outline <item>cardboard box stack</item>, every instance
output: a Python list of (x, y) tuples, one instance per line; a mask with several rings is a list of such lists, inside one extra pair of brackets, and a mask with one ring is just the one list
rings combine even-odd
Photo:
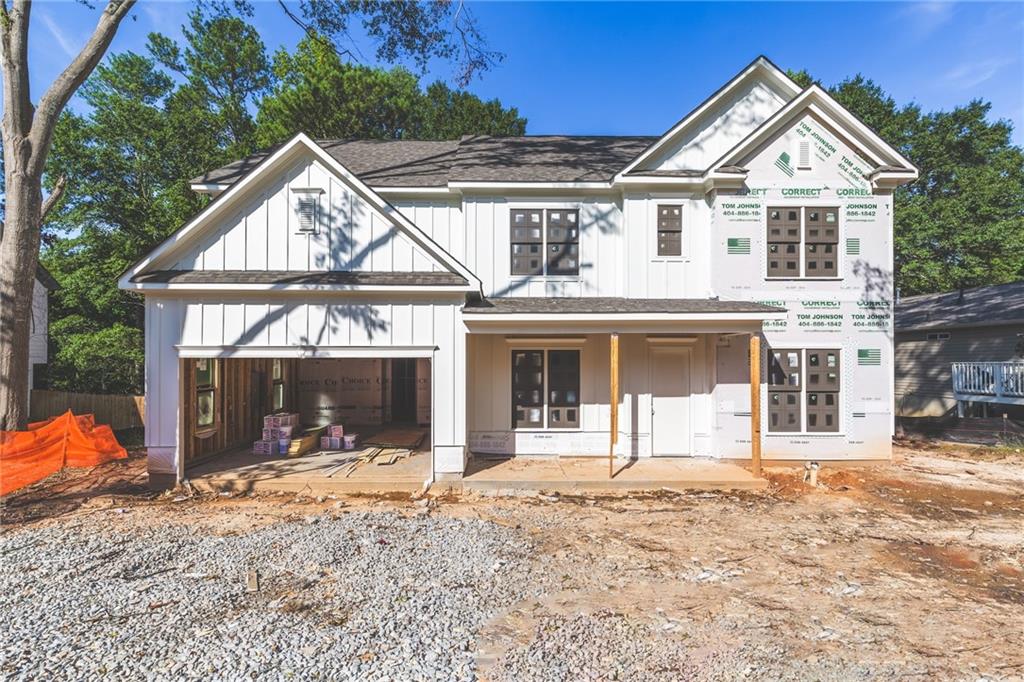
[(299, 413), (280, 413), (265, 416), (263, 422), (262, 436), (261, 440), (255, 441), (253, 447), (253, 454), (268, 456), (274, 456), (287, 453), (292, 439), (293, 433), (299, 424)]
[(322, 436), (320, 444), (322, 450), (340, 450), (343, 446), (344, 429), (342, 425), (337, 425), (333, 424), (327, 426), (326, 435)]
[(345, 434), (342, 439), (342, 446), (344, 450), (353, 450), (357, 448), (359, 438), (359, 434)]

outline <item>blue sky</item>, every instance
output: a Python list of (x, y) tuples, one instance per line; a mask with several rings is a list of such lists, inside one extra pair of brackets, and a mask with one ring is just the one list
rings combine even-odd
[[(471, 5), (491, 46), (507, 55), (503, 63), (468, 86), (476, 94), (519, 107), (532, 134), (660, 134), (755, 57), (762, 52), (782, 68), (805, 68), (828, 85), (859, 72), (875, 80), (900, 103), (915, 101), (926, 110), (950, 108), (978, 97), (992, 102), (992, 118), (1008, 118), (1015, 124), (1014, 142), (1024, 144), (1024, 3), (888, 3), (695, 3), (482, 2)], [(71, 2), (37, 2), (33, 17), (31, 72), (36, 97), (86, 39), (99, 11)], [(148, 32), (156, 30), (177, 38), (190, 3), (142, 1), (116, 38), (112, 49), (143, 51)], [(274, 2), (259, 2), (254, 21), (269, 49), (293, 46), (301, 36)], [(450, 64), (433, 63), (424, 78), (450, 80)], [(373, 46), (363, 45), (364, 63), (373, 63)]]

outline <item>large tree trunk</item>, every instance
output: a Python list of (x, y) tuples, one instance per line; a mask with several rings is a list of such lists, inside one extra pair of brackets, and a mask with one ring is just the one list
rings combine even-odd
[(28, 396), (29, 342), (31, 326), (32, 298), (38, 257), (42, 198), (39, 178), (27, 178), (7, 167), (5, 182), (6, 214), (3, 238), (0, 242), (0, 430), (23, 429), (27, 420)]
[(0, 231), (0, 430), (23, 429), (27, 420), (28, 386), (28, 349), (31, 330), (31, 311), (42, 221), (59, 196), (63, 181), (44, 205), (42, 198), (42, 179), (57, 120), (69, 100), (99, 62), (135, 0), (110, 0), (100, 16), (98, 23), (88, 41), (39, 99), (38, 107), (33, 106), (30, 89), (28, 51), (31, 0), (0, 0), (0, 64), (2, 68), (4, 113), (2, 129), (6, 201), (3, 227)]

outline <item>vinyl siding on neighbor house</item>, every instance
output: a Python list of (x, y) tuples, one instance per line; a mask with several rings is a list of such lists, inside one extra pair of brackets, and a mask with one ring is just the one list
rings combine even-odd
[[(910, 417), (940, 416), (956, 410), (956, 402), (953, 394), (951, 365), (955, 362), (1003, 362), (1022, 359), (1017, 350), (1024, 339), (1024, 325), (1003, 325), (999, 326), (956, 328), (938, 328), (916, 331), (898, 332), (896, 336), (895, 355), (895, 394), (897, 415)], [(928, 334), (949, 333), (947, 340), (928, 340)]]

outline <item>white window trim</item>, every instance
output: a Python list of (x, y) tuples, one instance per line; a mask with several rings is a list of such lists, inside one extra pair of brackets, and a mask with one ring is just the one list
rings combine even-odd
[[(762, 237), (762, 272), (765, 281), (778, 282), (820, 282), (841, 281), (845, 279), (845, 222), (842, 217), (844, 206), (839, 200), (834, 201), (812, 200), (782, 200), (776, 201), (764, 199), (764, 219), (760, 226)], [(768, 211), (770, 206), (788, 208), (794, 207), (809, 208), (838, 207), (838, 233), (836, 246), (837, 270), (837, 276), (812, 277), (806, 276), (806, 265), (804, 212), (800, 210), (800, 240), (799, 244), (800, 266), (800, 275), (796, 278), (768, 276), (768, 238), (767, 231)]]
[[(688, 235), (687, 226), (690, 221), (689, 213), (690, 209), (690, 202), (688, 197), (684, 198), (677, 195), (662, 196), (648, 195), (645, 225), (649, 255), (649, 262), (678, 262), (687, 263), (691, 261), (688, 245)], [(658, 254), (658, 205), (680, 206), (681, 212), (681, 252), (679, 256), (664, 256)]]
[[(584, 364), (585, 352), (585, 339), (552, 339), (538, 340), (506, 338), (507, 345), (506, 354), (508, 365), (505, 374), (507, 378), (506, 393), (509, 397), (510, 417), (514, 408), (512, 404), (512, 368), (511, 359), (514, 351), (540, 351), (544, 353), (543, 393), (544, 397), (543, 415), (544, 427), (527, 427), (517, 428), (511, 420), (508, 427), (511, 433), (541, 433), (545, 434), (566, 433), (583, 433), (583, 400), (585, 380)], [(569, 428), (550, 427), (548, 423), (549, 416), (548, 391), (548, 353), (552, 350), (578, 350), (580, 354), (579, 417), (580, 426)]]
[[(847, 369), (847, 358), (842, 344), (834, 343), (816, 343), (809, 345), (807, 339), (799, 341), (775, 340), (770, 343), (767, 350), (780, 349), (796, 349), (800, 351), (801, 373), (801, 431), (770, 431), (769, 406), (768, 395), (772, 390), (766, 380), (761, 392), (763, 434), (767, 438), (779, 439), (790, 438), (845, 438), (847, 434), (846, 403)], [(808, 349), (823, 350), (834, 350), (838, 352), (840, 363), (840, 387), (838, 394), (839, 429), (835, 432), (807, 431), (807, 407), (806, 402), (807, 386), (805, 370)], [(764, 364), (762, 376), (768, 377), (770, 370), (766, 354), (761, 360)]]
[[(505, 219), (508, 224), (505, 243), (505, 253), (508, 272), (510, 281), (520, 283), (533, 281), (554, 282), (583, 282), (583, 250), (584, 242), (583, 238), (584, 204), (580, 202), (549, 201), (539, 200), (537, 201), (519, 201), (506, 203)], [(528, 210), (537, 209), (543, 211), (542, 230), (542, 246), (544, 274), (515, 274), (511, 272), (511, 211), (516, 210)], [(578, 273), (574, 275), (557, 274), (553, 275), (547, 274), (547, 231), (546, 212), (548, 210), (576, 210), (578, 214), (577, 224), (578, 236)]]

